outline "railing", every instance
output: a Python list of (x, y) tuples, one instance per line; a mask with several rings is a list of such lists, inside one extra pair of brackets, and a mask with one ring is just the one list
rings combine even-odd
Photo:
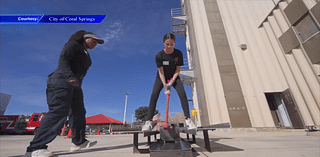
[(185, 16), (184, 13), (183, 9), (181, 8), (174, 8), (172, 9), (171, 10), (171, 16), (175, 17), (178, 16)]
[(173, 8), (175, 9), (171, 9), (171, 13), (172, 27), (172, 32), (177, 34), (184, 35), (185, 35), (186, 31), (186, 15), (185, 17), (184, 12), (182, 8)]
[(188, 59), (183, 59), (183, 61), (184, 65), (182, 67), (181, 65), (181, 70), (189, 70), (189, 64)]

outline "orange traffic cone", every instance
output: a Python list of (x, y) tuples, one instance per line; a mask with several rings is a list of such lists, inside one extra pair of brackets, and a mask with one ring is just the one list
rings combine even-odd
[(97, 135), (100, 135), (100, 127), (97, 132)]
[(64, 127), (63, 127), (60, 135), (63, 136), (65, 135), (65, 124)]
[(70, 128), (68, 134), (65, 138), (68, 138), (72, 136), (72, 130)]

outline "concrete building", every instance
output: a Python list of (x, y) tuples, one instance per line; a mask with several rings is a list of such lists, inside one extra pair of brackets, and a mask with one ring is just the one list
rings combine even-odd
[(193, 90), (193, 104), (198, 113), (196, 122), (198, 126), (204, 126), (224, 123), (229, 124), (231, 128), (245, 127), (315, 128), (320, 126), (320, 13), (320, 0), (185, 0), (181, 0), (181, 8), (172, 9), (172, 28), (174, 33), (185, 35), (186, 39), (186, 47), (188, 56), (189, 70), (181, 71), (181, 76), (185, 83), (191, 86)]
[(4, 115), (5, 112), (11, 98), (11, 95), (6, 94), (2, 93), (0, 93), (0, 115)]

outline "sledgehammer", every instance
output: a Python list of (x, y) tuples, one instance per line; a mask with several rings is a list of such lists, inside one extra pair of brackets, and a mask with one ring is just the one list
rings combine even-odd
[[(168, 116), (169, 112), (168, 114), (169, 106), (169, 101), (170, 93), (171, 92), (167, 93), (167, 99), (166, 110), (165, 121), (165, 125), (162, 127), (166, 130), (168, 130), (170, 128), (168, 122)], [(168, 84), (169, 82), (171, 80), (168, 80)]]

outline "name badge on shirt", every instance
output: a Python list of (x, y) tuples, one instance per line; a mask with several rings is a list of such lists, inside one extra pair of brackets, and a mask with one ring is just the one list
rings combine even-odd
[(163, 61), (163, 65), (169, 65), (169, 61)]

